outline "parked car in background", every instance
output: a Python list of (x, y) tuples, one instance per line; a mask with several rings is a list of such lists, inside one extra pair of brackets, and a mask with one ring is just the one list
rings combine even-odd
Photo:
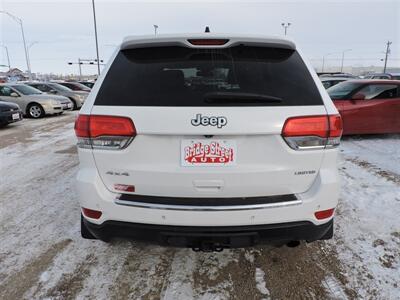
[(400, 73), (388, 72), (390, 73), (378, 73), (368, 74), (365, 76), (363, 77), (366, 79), (385, 79), (396, 80), (400, 80)]
[(327, 91), (341, 115), (343, 122), (343, 134), (368, 134), (391, 133), (400, 133), (400, 81), (392, 80), (350, 80), (336, 85), (327, 89)]
[(84, 85), (91, 89), (93, 88), (94, 84), (94, 82), (88, 81), (79, 81), (79, 83)]
[(18, 104), (24, 114), (30, 117), (35, 118), (40, 118), (46, 115), (59, 114), (63, 113), (63, 107), (62, 102), (65, 100), (69, 100), (63, 97), (54, 95), (47, 95), (36, 89), (28, 85), (24, 84), (15, 84), (8, 83), (4, 84), (0, 84), (0, 98), (4, 101), (13, 103)]
[(79, 91), (90, 92), (91, 89), (85, 85), (82, 84), (77, 82), (57, 82), (57, 83), (66, 87), (74, 91)]
[(326, 89), (335, 85), (341, 82), (349, 80), (349, 78), (345, 77), (320, 77), (320, 79), (322, 83)]
[(2, 102), (0, 97), (0, 127), (3, 127), (10, 123), (16, 122), (22, 120), (23, 118), (23, 114), (20, 108), (17, 104), (3, 101)]
[(354, 79), (359, 78), (359, 77), (349, 73), (333, 72), (329, 73), (329, 72), (320, 73), (322, 72), (318, 73), (317, 73), (319, 77), (339, 77), (343, 78)]
[(74, 91), (64, 86), (54, 82), (28, 82), (25, 84), (27, 84), (45, 93), (50, 94), (60, 95), (68, 98), (72, 101), (73, 105), (73, 109), (79, 109), (83, 104), (88, 95), (88, 92), (84, 91)]

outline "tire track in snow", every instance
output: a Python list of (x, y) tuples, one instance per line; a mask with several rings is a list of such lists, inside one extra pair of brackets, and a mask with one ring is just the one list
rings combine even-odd
[(400, 174), (395, 173), (390, 171), (384, 170), (380, 168), (375, 165), (364, 160), (362, 160), (356, 157), (352, 157), (354, 158), (346, 158), (346, 161), (348, 161), (357, 165), (358, 166), (363, 168), (375, 175), (381, 177), (385, 178), (387, 180), (400, 185)]

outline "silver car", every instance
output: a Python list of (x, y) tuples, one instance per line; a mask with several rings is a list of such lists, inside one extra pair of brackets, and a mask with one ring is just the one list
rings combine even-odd
[(59, 95), (67, 97), (73, 102), (74, 108), (75, 109), (79, 109), (83, 104), (89, 93), (88, 92), (80, 91), (74, 91), (64, 86), (54, 82), (29, 82), (25, 83), (45, 93)]
[(34, 118), (40, 118), (46, 115), (59, 114), (63, 114), (63, 106), (67, 109), (72, 109), (72, 104), (69, 99), (61, 96), (49, 95), (44, 94), (40, 91), (30, 86), (19, 83), (11, 84), (13, 83), (7, 83), (3, 84), (0, 84), (0, 98), (2, 101), (11, 102), (19, 105), (23, 113), (28, 116)]

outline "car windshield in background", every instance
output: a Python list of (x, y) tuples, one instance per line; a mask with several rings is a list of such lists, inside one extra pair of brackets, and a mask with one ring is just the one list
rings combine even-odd
[(361, 86), (364, 83), (356, 82), (342, 82), (338, 84), (331, 87), (327, 89), (327, 91), (332, 100), (335, 100), (346, 99), (352, 91)]
[(283, 106), (306, 105), (322, 105), (322, 100), (315, 84), (307, 68), (297, 52), (293, 50), (276, 48), (241, 46), (222, 49), (197, 49), (181, 47), (169, 47), (147, 48), (123, 50), (118, 54), (105, 79), (96, 98), (95, 105), (148, 106)]
[(39, 90), (27, 85), (22, 85), (22, 84), (20, 85), (13, 85), (12, 87), (16, 90), (24, 95), (34, 95), (41, 94), (43, 93)]
[(55, 90), (60, 91), (71, 92), (72, 90), (62, 85), (55, 83), (49, 83), (48, 85)]

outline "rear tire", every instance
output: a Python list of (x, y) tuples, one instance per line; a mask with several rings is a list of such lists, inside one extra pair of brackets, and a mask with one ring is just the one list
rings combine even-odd
[(32, 104), (30, 104), (27, 109), (27, 115), (32, 118), (37, 119), (44, 117), (45, 113), (44, 109), (43, 108), (40, 104), (34, 103)]
[(82, 238), (87, 239), (96, 239), (96, 238), (88, 229), (85, 224), (83, 220), (83, 216), (81, 214), (81, 234)]

